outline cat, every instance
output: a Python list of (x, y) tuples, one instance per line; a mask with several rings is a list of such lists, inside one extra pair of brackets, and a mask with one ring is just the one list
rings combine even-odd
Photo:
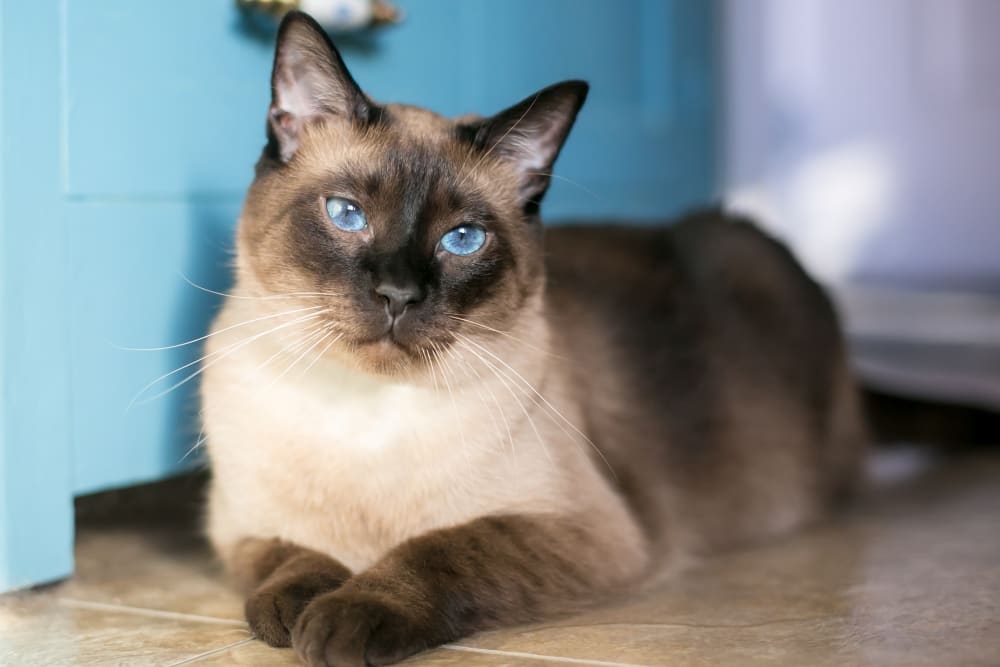
[(447, 119), (419, 107), (377, 103), (360, 90), (324, 31), (306, 15), (291, 11), (279, 26), (266, 140), (239, 222), (234, 286), (214, 322), (203, 367), (202, 412), (212, 473), (207, 533), (227, 569), (246, 592), (246, 616), (254, 635), (273, 646), (291, 646), (308, 665), (384, 665), (477, 631), (560, 615), (634, 589), (702, 555), (778, 535), (820, 517), (858, 484), (867, 439), (835, 314), (826, 296), (783, 247), (745, 220), (708, 209), (666, 227), (572, 226), (542, 229), (539, 210), (556, 159), (587, 94), (587, 83), (572, 80), (550, 86), (495, 116)]

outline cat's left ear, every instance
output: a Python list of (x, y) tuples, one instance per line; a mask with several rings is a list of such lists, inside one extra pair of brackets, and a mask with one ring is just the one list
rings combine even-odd
[(460, 133), (480, 149), (513, 164), (519, 173), (519, 197), (526, 212), (534, 214), (550, 184), (552, 167), (574, 123), (576, 117), (586, 98), (589, 87), (585, 81), (574, 80), (553, 84), (492, 117), (481, 120), (473, 124), (459, 126)]

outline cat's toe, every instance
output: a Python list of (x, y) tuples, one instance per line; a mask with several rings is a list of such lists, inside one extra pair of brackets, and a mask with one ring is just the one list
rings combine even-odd
[(364, 644), (370, 629), (371, 620), (364, 617), (334, 594), (322, 596), (313, 601), (301, 615), (292, 633), (292, 645), (299, 657), (310, 667), (365, 667), (364, 654)]
[(376, 599), (361, 596), (357, 597), (336, 592), (320, 597), (313, 601), (301, 615), (292, 634), (292, 644), (299, 656), (311, 667), (359, 667), (389, 665), (427, 648), (427, 642), (410, 629), (414, 626), (407, 618)]
[(367, 643), (365, 654), (367, 664), (376, 667), (393, 664), (429, 648), (433, 645), (444, 642), (431, 639), (431, 633), (420, 629), (411, 619), (399, 614), (392, 614), (382, 619), (382, 623), (372, 632)]
[(256, 591), (245, 602), (245, 615), (251, 631), (257, 638), (274, 647), (291, 647), (291, 631), (302, 612), (316, 592), (303, 590), (293, 586), (287, 586), (280, 588), (267, 588)]
[(337, 563), (324, 556), (316, 555), (315, 557), (301, 558), (291, 563), (296, 568), (275, 574), (249, 596), (245, 604), (245, 614), (250, 628), (254, 635), (271, 646), (280, 647), (291, 647), (291, 633), (299, 617), (312, 600), (320, 595), (339, 588), (349, 576), (349, 572)]

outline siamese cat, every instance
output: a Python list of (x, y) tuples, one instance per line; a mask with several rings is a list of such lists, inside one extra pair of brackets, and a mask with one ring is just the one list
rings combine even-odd
[(235, 284), (215, 322), (203, 367), (203, 419), (212, 469), (207, 530), (217, 552), (247, 593), (246, 614), (252, 633), (272, 646), (291, 646), (309, 666), (382, 665), (477, 631), (562, 614), (634, 588), (701, 555), (777, 535), (816, 519), (857, 485), (866, 435), (836, 318), (828, 300), (783, 246), (740, 219), (708, 211), (662, 227), (593, 226), (542, 228), (539, 215), (554, 163), (587, 94), (588, 84), (573, 80), (549, 86), (495, 116), (448, 119), (417, 107), (375, 102), (358, 87), (325, 32), (307, 15), (291, 12), (279, 27), (265, 146), (239, 222)]

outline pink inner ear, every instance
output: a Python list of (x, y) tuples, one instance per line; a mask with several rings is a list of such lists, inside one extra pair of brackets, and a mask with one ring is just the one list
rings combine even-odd
[(281, 161), (288, 162), (298, 147), (298, 134), (301, 128), (301, 121), (294, 113), (286, 111), (272, 104), (269, 114), (272, 129), (279, 140)]
[(288, 131), (292, 130), (295, 119), (293, 115), (289, 113), (273, 107), (271, 114), (273, 120), (279, 125), (282, 130)]

